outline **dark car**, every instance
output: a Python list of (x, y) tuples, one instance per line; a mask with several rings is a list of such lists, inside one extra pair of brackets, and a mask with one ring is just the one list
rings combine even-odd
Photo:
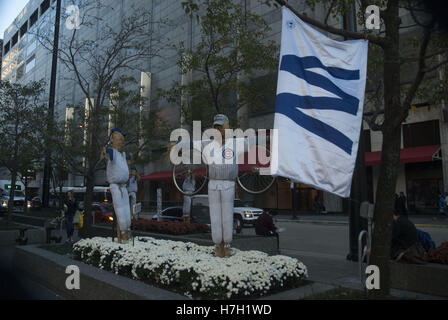
[(92, 213), (94, 214), (95, 220), (96, 223), (101, 222), (112, 222), (114, 213), (113, 205), (109, 204), (94, 204), (92, 207)]
[[(201, 206), (200, 204), (193, 207), (192, 208), (190, 219), (190, 222), (195, 223), (203, 223), (210, 226), (210, 218), (208, 206)], [(183, 207), (178, 206), (176, 207), (169, 207), (162, 210), (161, 214), (162, 220), (176, 221), (183, 222)], [(158, 220), (159, 216), (160, 215), (156, 214), (152, 216), (152, 220)]]
[(31, 204), (31, 208), (34, 210), (41, 210), (42, 206), (41, 199), (37, 196), (33, 198), (32, 197)]
[[(183, 212), (182, 207), (178, 206), (176, 207), (170, 207), (166, 208), (161, 211), (161, 217), (163, 220), (178, 221), (183, 221)], [(152, 220), (158, 220), (159, 216), (160, 215), (157, 214), (153, 215)]]

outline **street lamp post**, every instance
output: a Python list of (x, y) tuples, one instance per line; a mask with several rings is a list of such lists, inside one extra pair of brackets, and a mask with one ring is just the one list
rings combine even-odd
[[(50, 134), (53, 128), (54, 115), (55, 97), (56, 80), (59, 37), (60, 18), (61, 12), (61, 0), (56, 0), (56, 11), (54, 27), (54, 36), (53, 47), (52, 64), (50, 84), (49, 106), (49, 110), (48, 127)], [(51, 172), (51, 159), (50, 150), (47, 149), (45, 159), (44, 171), (42, 195), (42, 201), (43, 207), (48, 207), (49, 201), (50, 178)]]

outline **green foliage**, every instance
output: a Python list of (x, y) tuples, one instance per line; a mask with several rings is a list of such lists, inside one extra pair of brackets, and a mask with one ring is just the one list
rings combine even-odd
[(44, 82), (32, 82), (26, 85), (22, 85), (5, 81), (0, 81), (0, 149), (2, 150), (0, 154), (0, 164), (10, 170), (25, 176), (27, 169), (35, 169), (43, 156), (43, 140), (46, 134), (46, 128), (45, 124), (47, 120), (47, 112), (48, 108), (40, 103), (41, 96), (43, 92)]
[(182, 3), (185, 12), (191, 19), (195, 18), (200, 26), (201, 34), (200, 42), (193, 48), (187, 48), (182, 44), (176, 47), (179, 55), (178, 65), (183, 75), (192, 78), (188, 83), (174, 82), (170, 90), (159, 90), (159, 96), (168, 102), (179, 105), (187, 125), (193, 120), (202, 120), (204, 125), (208, 125), (213, 115), (217, 113), (226, 113), (235, 124), (238, 120), (237, 113), (240, 108), (247, 106), (251, 110), (256, 110), (264, 107), (263, 102), (275, 89), (272, 85), (272, 80), (257, 86), (256, 91), (252, 83), (258, 78), (270, 72), (275, 72), (278, 65), (278, 48), (273, 41), (266, 40), (270, 29), (266, 22), (259, 16), (249, 11), (245, 12), (243, 7), (230, 0), (224, 0), (200, 1), (190, 0)]

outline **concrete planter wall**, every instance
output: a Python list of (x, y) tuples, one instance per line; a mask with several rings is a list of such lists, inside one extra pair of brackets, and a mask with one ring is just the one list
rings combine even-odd
[(408, 264), (391, 262), (390, 265), (391, 287), (397, 289), (444, 297), (448, 297), (448, 265), (429, 263), (424, 265)]
[[(82, 300), (124, 300), (129, 299), (138, 300), (142, 299), (159, 300), (170, 300), (189, 299), (181, 295), (165, 290), (160, 289), (125, 277), (108, 272), (72, 259), (66, 256), (59, 255), (35, 246), (24, 246), (22, 247), (16, 247), (13, 259), (13, 268), (58, 294), (67, 299)], [(76, 265), (80, 271), (80, 290), (68, 290), (65, 285), (68, 275), (65, 272), (68, 265)]]
[[(46, 238), (45, 231), (40, 229), (30, 229), (25, 232), (25, 237), (29, 239), (28, 240), (27, 244), (34, 244), (45, 243)], [(9, 230), (5, 231), (0, 231), (0, 245), (13, 245), (17, 244), (16, 241), (20, 234), (20, 230)]]
[[(129, 299), (136, 300), (192, 300), (186, 296), (152, 286), (139, 281), (130, 279), (86, 264), (82, 262), (74, 260), (67, 256), (60, 255), (34, 246), (23, 246), (16, 247), (13, 259), (13, 268), (23, 274), (65, 298), (73, 300), (125, 300)], [(334, 286), (323, 284), (310, 282), (299, 288), (287, 290), (283, 292), (260, 298), (260, 300), (276, 300), (299, 299), (311, 295), (334, 289)], [(80, 290), (68, 290), (65, 285), (66, 280), (69, 275), (65, 273), (66, 269), (70, 265), (76, 265), (80, 271)]]

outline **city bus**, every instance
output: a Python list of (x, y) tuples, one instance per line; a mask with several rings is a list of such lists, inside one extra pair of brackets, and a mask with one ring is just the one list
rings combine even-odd
[[(110, 192), (109, 187), (103, 186), (94, 186), (93, 195), (93, 203), (112, 203), (112, 197)], [(86, 187), (63, 187), (62, 190), (63, 195), (69, 191), (72, 191), (74, 195), (75, 200), (79, 202), (80, 208), (83, 208), (84, 197), (86, 192)], [(59, 207), (59, 196), (60, 188), (50, 188), (50, 201), (49, 205), (52, 207)]]

